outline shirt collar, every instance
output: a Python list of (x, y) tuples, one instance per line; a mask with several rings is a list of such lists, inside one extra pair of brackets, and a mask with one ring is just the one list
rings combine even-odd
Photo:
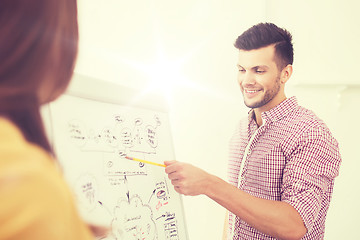
[[(283, 118), (293, 111), (298, 105), (297, 99), (294, 95), (293, 97), (285, 99), (285, 100), (273, 108), (268, 111), (262, 113), (261, 115), (263, 120), (267, 122), (274, 122), (279, 120)], [(249, 123), (253, 120), (255, 120), (255, 114), (253, 109), (251, 109), (248, 114), (248, 117)]]

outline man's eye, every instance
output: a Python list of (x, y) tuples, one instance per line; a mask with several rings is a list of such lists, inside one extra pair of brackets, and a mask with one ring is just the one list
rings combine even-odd
[(237, 71), (241, 72), (245, 72), (245, 70), (244, 69), (240, 69)]
[(261, 74), (265, 73), (265, 71), (257, 70), (256, 73)]

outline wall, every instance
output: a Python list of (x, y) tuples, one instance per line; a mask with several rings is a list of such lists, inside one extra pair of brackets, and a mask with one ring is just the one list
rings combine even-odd
[(360, 118), (358, 109), (360, 104), (360, 78), (356, 70), (359, 64), (358, 56), (360, 55), (360, 30), (358, 26), (360, 19), (358, 12), (360, 3), (354, 0), (340, 1), (335, 0), (329, 1), (313, 1), (307, 0), (299, 1), (269, 0), (266, 12), (266, 19), (288, 29), (293, 35), (294, 39), (295, 57), (294, 66), (295, 72), (289, 83), (288, 92), (297, 95), (301, 104), (315, 111), (328, 125), (339, 142), (343, 161), (340, 170), (340, 176), (336, 179), (333, 198), (327, 217), (325, 236), (325, 240), (340, 239), (358, 239), (358, 234), (356, 230), (358, 223), (357, 217), (360, 213), (358, 202), (360, 195), (357, 185), (360, 181), (360, 176), (356, 171), (360, 166), (360, 158), (357, 149), (359, 142), (360, 128), (356, 121)]
[[(76, 72), (82, 74), (135, 88), (141, 91), (161, 91), (168, 97), (177, 160), (189, 162), (221, 177), (226, 178), (227, 144), (236, 123), (247, 111), (242, 102), (242, 98), (236, 82), (236, 69), (237, 53), (232, 44), (238, 35), (252, 25), (262, 21), (271, 21), (293, 32), (295, 51), (294, 73), (287, 89), (288, 95), (297, 95), (300, 103), (312, 109), (325, 120), (339, 141), (343, 158), (340, 175), (336, 182), (334, 196), (327, 220), (326, 239), (356, 239), (356, 218), (360, 213), (359, 208), (356, 204), (359, 198), (356, 183), (360, 182), (360, 175), (355, 172), (359, 167), (359, 156), (355, 150), (358, 142), (356, 136), (360, 134), (356, 121), (359, 117), (356, 107), (360, 104), (360, 79), (356, 71), (359, 62), (356, 56), (360, 56), (360, 36), (358, 8), (360, 4), (355, 1), (320, 0), (316, 1), (305, 0), (301, 1), (275, 0), (246, 1), (238, 0), (221, 1), (217, 0), (203, 0), (167, 1), (163, 0), (139, 1), (109, 0), (105, 1), (87, 0), (79, 0), (80, 49)], [(190, 239), (220, 239), (224, 216), (224, 209), (204, 197), (184, 197), (186, 216)]]
[[(237, 36), (252, 25), (264, 20), (265, 10), (264, 0), (254, 2), (234, 0), (227, 1), (205, 0), (165, 1), (166, 0), (139, 1), (109, 0), (105, 1), (79, 0), (80, 49), (76, 72), (82, 74), (135, 88), (141, 91), (159, 91), (164, 93), (169, 101), (171, 123), (177, 160), (191, 163), (221, 177), (226, 178), (227, 151), (229, 139), (240, 116), (248, 111), (243, 105), (236, 79), (237, 50), (232, 46)], [(205, 197), (183, 197), (188, 230), (190, 239), (221, 239), (222, 234), (225, 210)]]

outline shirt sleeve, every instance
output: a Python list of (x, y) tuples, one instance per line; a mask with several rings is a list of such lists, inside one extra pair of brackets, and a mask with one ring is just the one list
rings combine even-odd
[(326, 129), (320, 127), (311, 129), (305, 133), (298, 141), (297, 145), (288, 158), (286, 166), (284, 170), (282, 189), (282, 201), (289, 203), (299, 212), (308, 231), (312, 229), (314, 220), (328, 208), (333, 189), (334, 178), (338, 176), (341, 159), (337, 141), (332, 137), (330, 132)]

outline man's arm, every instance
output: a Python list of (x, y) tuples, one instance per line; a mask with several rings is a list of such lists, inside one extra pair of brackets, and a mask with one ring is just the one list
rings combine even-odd
[(164, 162), (166, 166), (165, 170), (176, 191), (182, 194), (195, 196), (196, 195), (204, 194), (218, 203), (261, 232), (280, 239), (300, 239), (305, 235), (307, 230), (300, 215), (292, 206), (287, 203), (279, 201), (273, 201), (255, 197), (241, 190), (219, 178), (189, 164), (175, 161)]

